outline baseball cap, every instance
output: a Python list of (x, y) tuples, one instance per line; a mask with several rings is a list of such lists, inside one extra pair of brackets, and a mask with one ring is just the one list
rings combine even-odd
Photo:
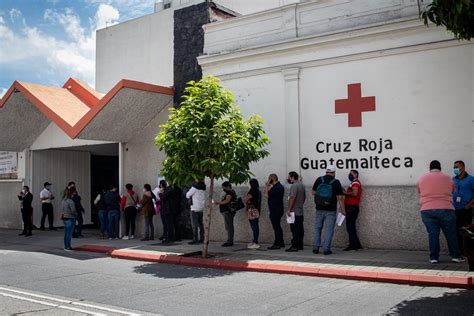
[(327, 173), (331, 173), (336, 172), (336, 170), (335, 166), (331, 165), (327, 167), (326, 171)]
[(53, 185), (51, 183), (47, 182), (45, 182), (44, 185), (45, 186)]

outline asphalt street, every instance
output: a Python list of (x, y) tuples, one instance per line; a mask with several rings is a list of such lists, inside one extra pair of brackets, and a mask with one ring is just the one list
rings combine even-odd
[(136, 314), (195, 315), (380, 315), (388, 314), (416, 315), (474, 315), (474, 291), (433, 287), (423, 287), (298, 276), (216, 270), (114, 259), (98, 254), (78, 252), (66, 252), (59, 248), (45, 250), (8, 247), (5, 240), (0, 250), (0, 315), (20, 314), (49, 315), (132, 315)]

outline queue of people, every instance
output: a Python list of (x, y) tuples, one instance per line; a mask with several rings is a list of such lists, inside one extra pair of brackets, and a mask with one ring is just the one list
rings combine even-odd
[[(149, 183), (144, 185), (141, 197), (133, 189), (133, 184), (126, 184), (124, 194), (120, 196), (116, 186), (112, 185), (97, 196), (94, 203), (97, 207), (102, 238), (120, 239), (120, 219), (125, 218), (125, 233), (121, 239), (135, 239), (137, 214), (141, 213), (145, 218), (144, 236), (141, 241), (154, 240), (155, 234), (153, 219), (159, 213), (163, 227), (163, 235), (159, 238), (165, 244), (181, 240), (178, 217), (182, 207), (181, 203), (183, 196), (189, 201), (190, 215), (193, 237), (189, 244), (194, 245), (203, 243), (205, 235), (203, 216), (207, 198), (205, 181), (202, 179), (197, 181), (184, 193), (178, 186), (170, 185), (164, 180), (160, 181), (158, 188), (153, 191)], [(285, 249), (285, 241), (281, 222), (285, 214), (293, 237), (286, 252), (295, 252), (303, 250), (305, 208), (306, 190), (297, 172), (288, 172), (287, 181), (289, 185), (288, 200), (285, 213), (285, 187), (280, 183), (277, 174), (270, 174), (264, 185), (262, 194), (258, 180), (253, 178), (249, 182), (250, 188), (243, 198), (238, 197), (230, 182), (226, 181), (222, 183), (223, 196), (220, 200), (211, 202), (218, 206), (223, 217), (227, 238), (222, 247), (230, 247), (234, 245), (234, 218), (238, 209), (245, 209), (252, 235), (252, 239), (248, 245), (248, 249), (257, 249), (261, 247), (259, 243), (262, 197), (268, 201), (269, 219), (274, 232), (274, 240), (269, 250)], [(472, 223), (472, 209), (474, 205), (474, 177), (468, 174), (463, 161), (456, 161), (453, 168), (454, 178), (442, 173), (439, 161), (433, 160), (430, 164), (428, 173), (422, 176), (417, 183), (417, 190), (420, 196), (420, 208), (422, 221), (428, 233), (428, 237), (431, 263), (438, 263), (440, 249), (439, 238), (440, 230), (444, 233), (453, 262), (463, 262), (463, 240), (460, 234), (461, 228)], [(363, 190), (358, 171), (352, 169), (348, 175), (350, 185), (345, 189), (336, 177), (336, 167), (329, 166), (324, 175), (315, 179), (311, 192), (314, 199), (316, 211), (313, 227), (313, 253), (328, 255), (332, 254), (331, 246), (336, 224), (344, 219), (349, 241), (345, 251), (353, 251), (363, 249), (357, 233), (356, 223), (360, 210), (359, 206)], [(64, 224), (64, 250), (71, 250), (71, 237), (82, 237), (82, 231), (84, 208), (81, 203), (81, 199), (74, 182), (69, 182), (63, 192), (60, 206), (61, 218)], [(32, 235), (32, 206), (33, 196), (28, 186), (24, 186), (18, 197), (21, 203), (21, 211), (24, 227), (20, 235), (28, 237)], [(54, 230), (53, 201), (55, 197), (51, 191), (52, 183), (44, 182), (44, 189), (39, 193), (42, 206), (41, 230), (45, 229), (45, 222), (47, 217), (50, 230)]]

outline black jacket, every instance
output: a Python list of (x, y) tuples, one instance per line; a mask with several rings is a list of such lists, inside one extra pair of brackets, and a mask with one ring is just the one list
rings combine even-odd
[(23, 196), (18, 196), (19, 200), (22, 201), (22, 212), (32, 212), (32, 204), (33, 196), (30, 191), (27, 194), (22, 197)]
[(121, 199), (119, 193), (117, 192), (109, 191), (104, 194), (104, 201), (108, 211), (117, 210), (117, 211), (120, 210), (120, 203)]
[(161, 211), (164, 215), (173, 214), (173, 199), (174, 191), (173, 187), (169, 186), (171, 187), (166, 187), (163, 192), (159, 194), (162, 205), (161, 207)]

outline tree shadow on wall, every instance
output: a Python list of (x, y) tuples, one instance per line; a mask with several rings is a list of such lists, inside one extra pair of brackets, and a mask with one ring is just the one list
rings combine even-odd
[(215, 278), (230, 275), (237, 272), (225, 270), (204, 268), (193, 267), (173, 265), (154, 263), (150, 264), (145, 264), (135, 267), (134, 270), (135, 273), (152, 275), (152, 276), (165, 279), (175, 279), (198, 278)]
[(459, 290), (454, 293), (446, 293), (441, 297), (423, 297), (412, 300), (406, 300), (401, 302), (390, 310), (387, 314), (388, 315), (446, 315), (453, 316), (474, 315), (474, 290)]

